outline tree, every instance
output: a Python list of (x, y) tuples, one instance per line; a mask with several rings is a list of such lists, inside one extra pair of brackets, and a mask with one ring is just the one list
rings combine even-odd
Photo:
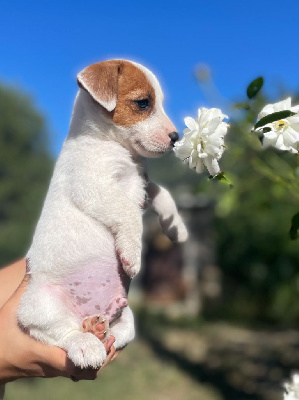
[(231, 123), (231, 129), (226, 143), (228, 148), (223, 159), (223, 169), (230, 172), (230, 177), (235, 186), (231, 191), (218, 185), (217, 202), (217, 241), (220, 267), (223, 272), (226, 300), (223, 305), (227, 312), (238, 318), (252, 317), (263, 321), (292, 322), (298, 321), (299, 309), (297, 300), (299, 292), (298, 287), (298, 267), (299, 263), (298, 242), (290, 240), (289, 233), (292, 217), (298, 210), (298, 195), (293, 183), (299, 179), (295, 176), (298, 158), (292, 154), (278, 150), (272, 147), (263, 151), (257, 134), (250, 132), (258, 113), (264, 104), (270, 102), (260, 95), (250, 111)]
[(44, 119), (34, 105), (30, 97), (18, 90), (1, 85), (0, 90), (0, 265), (2, 266), (24, 255), (29, 245), (51, 174), (53, 165), (53, 161), (48, 150), (48, 135)]
[[(266, 103), (271, 102), (260, 92), (255, 100), (250, 100), (249, 104), (237, 103), (246, 106), (243, 111), (235, 109), (232, 103), (228, 102), (226, 113), (234, 116), (230, 120), (230, 128), (225, 138), (226, 150), (220, 164), (225, 174), (233, 184), (233, 188), (214, 179), (209, 181), (207, 170), (202, 176), (193, 172), (187, 173), (185, 165), (175, 163), (171, 155), (150, 162), (150, 176), (164, 181), (167, 186), (179, 187), (179, 194), (184, 191), (204, 193), (216, 204), (215, 233), (218, 265), (222, 273), (222, 291), (224, 298), (217, 310), (207, 307), (204, 311), (205, 315), (210, 315), (216, 311), (219, 315), (236, 319), (265, 321), (279, 323), (293, 323), (298, 321), (299, 315), (298, 297), (299, 293), (299, 262), (298, 241), (291, 240), (289, 234), (292, 218), (299, 210), (298, 156), (285, 151), (281, 151), (274, 148), (263, 149), (258, 132), (251, 132), (258, 114)], [(298, 98), (294, 96), (292, 105), (298, 104)], [(280, 99), (288, 97), (284, 92)], [(184, 186), (179, 185), (184, 181)]]

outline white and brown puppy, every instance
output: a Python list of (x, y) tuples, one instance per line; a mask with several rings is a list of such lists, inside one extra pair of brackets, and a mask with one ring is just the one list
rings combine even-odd
[(183, 241), (187, 239), (187, 231), (177, 211), (174, 201), (166, 190), (145, 179), (141, 161), (142, 157), (157, 157), (171, 149), (178, 136), (173, 125), (162, 108), (163, 95), (156, 77), (147, 69), (139, 64), (122, 60), (113, 60), (93, 64), (78, 74), (79, 91), (76, 98), (69, 133), (57, 162), (44, 205), (27, 257), (28, 269), (32, 278), (22, 299), (18, 314), (19, 321), (33, 337), (46, 343), (64, 348), (75, 365), (82, 367), (99, 367), (105, 361), (106, 353), (103, 343), (91, 333), (82, 331), (82, 321), (96, 315), (106, 318), (110, 323), (110, 332), (115, 338), (115, 348), (121, 348), (134, 338), (134, 325), (133, 316), (127, 302), (127, 297), (130, 280), (140, 271), (142, 224), (142, 210), (146, 194), (150, 202), (159, 215), (167, 234), (174, 240)]

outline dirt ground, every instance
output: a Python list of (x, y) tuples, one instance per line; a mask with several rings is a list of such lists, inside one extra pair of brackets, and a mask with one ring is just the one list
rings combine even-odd
[(290, 329), (284, 330), (255, 330), (223, 323), (205, 323), (196, 328), (172, 327), (162, 323), (160, 327), (155, 326), (155, 336), (152, 330), (146, 327), (146, 322), (141, 329), (154, 350), (163, 360), (174, 361), (177, 366), (199, 384), (210, 385), (221, 399), (230, 400), (283, 400), (283, 383), (289, 380), (292, 372), (299, 370), (299, 331)]

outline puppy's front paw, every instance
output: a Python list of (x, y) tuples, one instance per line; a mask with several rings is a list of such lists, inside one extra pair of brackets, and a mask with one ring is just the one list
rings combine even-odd
[(135, 277), (140, 270), (141, 264), (141, 240), (134, 239), (133, 235), (124, 236), (119, 235), (116, 239), (116, 243), (117, 253), (122, 264), (124, 270), (130, 278)]
[(73, 363), (78, 367), (82, 368), (98, 368), (103, 365), (106, 359), (107, 355), (106, 350), (102, 342), (95, 336), (91, 333), (73, 332), (66, 337), (63, 344), (63, 348), (67, 351), (68, 356)]
[(161, 218), (160, 221), (163, 231), (172, 241), (181, 243), (186, 241), (188, 237), (188, 232), (186, 227), (184, 223), (179, 215), (175, 215), (177, 216), (171, 216), (167, 218)]
[(182, 220), (181, 219), (179, 224), (177, 224), (177, 237), (176, 241), (180, 243), (187, 241), (188, 237), (188, 232), (186, 227)]
[(135, 277), (138, 273), (140, 271), (141, 265), (140, 257), (138, 257), (137, 262), (133, 263), (134, 262), (131, 262), (126, 258), (119, 252), (118, 254), (122, 264), (123, 268), (126, 273), (131, 279)]

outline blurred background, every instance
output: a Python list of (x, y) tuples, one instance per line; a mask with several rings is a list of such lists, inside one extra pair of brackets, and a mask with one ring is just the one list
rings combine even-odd
[[(298, 168), (298, 157), (270, 149), (262, 151), (258, 138), (249, 131), (264, 104), (281, 100), (291, 95), (295, 104), (299, 104), (299, 57), (297, 49), (299, 4), (296, 0), (286, 0), (281, 4), (254, 0), (249, 3), (229, 1), (186, 0), (137, 2), (71, 1), (12, 1), (1, 4), (0, 27), (0, 266), (5, 265), (23, 256), (28, 248), (56, 160), (67, 132), (76, 88), (76, 74), (90, 63), (111, 58), (127, 58), (143, 63), (156, 73), (166, 94), (166, 110), (181, 133), (185, 116), (196, 116), (197, 107), (219, 107), (231, 117), (227, 146), (221, 165), (233, 183), (233, 188), (191, 171), (171, 154), (147, 162), (150, 178), (170, 189), (188, 226), (190, 237), (185, 245), (174, 245), (162, 234), (156, 216), (147, 211), (144, 218), (143, 272), (134, 283), (130, 296), (136, 314), (138, 337), (96, 381), (74, 383), (64, 379), (46, 380), (21, 380), (7, 385), (6, 399), (59, 399), (69, 395), (74, 399), (179, 399), (232, 400), (252, 399), (271, 400), (282, 399), (282, 382), (299, 368), (299, 261), (298, 242), (289, 240), (290, 219), (299, 209), (299, 194), (289, 182)], [(246, 100), (246, 86), (260, 74), (265, 77), (265, 86), (248, 112), (237, 110), (233, 104)]]

